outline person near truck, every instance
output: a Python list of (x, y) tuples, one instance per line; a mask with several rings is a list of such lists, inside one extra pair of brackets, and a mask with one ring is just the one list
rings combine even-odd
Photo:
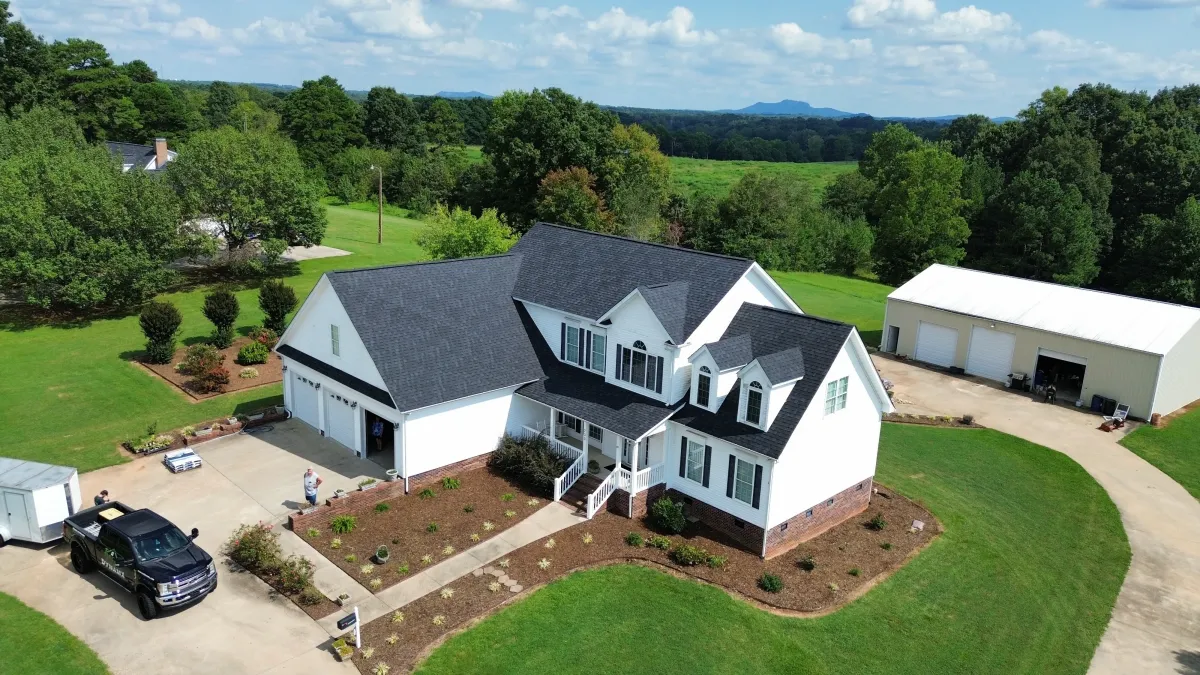
[(319, 476), (310, 465), (305, 473), (303, 477), (304, 490), (306, 499), (310, 505), (315, 506), (317, 502), (318, 489), (323, 480)]
[(109, 494), (107, 490), (101, 490), (99, 494), (94, 497), (94, 505), (99, 506), (108, 502), (109, 502)]

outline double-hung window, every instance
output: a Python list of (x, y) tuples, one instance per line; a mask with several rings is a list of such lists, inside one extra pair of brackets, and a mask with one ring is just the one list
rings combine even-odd
[(604, 374), (606, 362), (605, 356), (606, 350), (606, 337), (583, 328), (563, 322), (561, 335), (560, 356), (561, 360)]
[(762, 408), (763, 392), (761, 384), (757, 381), (753, 381), (748, 385), (745, 414), (745, 421), (753, 425), (758, 426), (762, 426)]
[(640, 340), (634, 342), (631, 348), (618, 346), (618, 352), (620, 359), (618, 366), (618, 379), (661, 394), (663, 371), (663, 358), (649, 355), (646, 350), (646, 345)]
[(685, 472), (685, 476), (689, 479), (699, 483), (703, 483), (704, 476), (705, 445), (688, 438)]
[(603, 429), (600, 427), (593, 424), (589, 426), (589, 435), (591, 438), (601, 442), (603, 442)]
[(568, 325), (566, 329), (566, 360), (573, 363), (582, 364), (582, 357), (580, 341), (582, 330), (578, 327)]
[(710, 407), (711, 371), (707, 366), (701, 366), (698, 377), (697, 390), (697, 405), (706, 408)]
[(844, 377), (838, 380), (832, 381), (827, 384), (825, 407), (824, 411), (826, 415), (845, 409), (847, 401), (848, 377)]
[(733, 496), (738, 500), (753, 505), (754, 489), (755, 465), (738, 458), (736, 461)]
[(331, 351), (334, 356), (340, 356), (340, 341), (339, 328), (337, 325), (331, 324), (330, 328), (331, 340)]
[(605, 373), (606, 357), (606, 336), (598, 334), (591, 334), (591, 354), (590, 365), (591, 369), (601, 373)]

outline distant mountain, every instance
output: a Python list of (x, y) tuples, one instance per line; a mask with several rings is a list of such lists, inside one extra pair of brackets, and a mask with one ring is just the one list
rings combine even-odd
[(727, 112), (737, 114), (772, 116), (815, 117), (828, 118), (845, 118), (865, 115), (861, 113), (851, 113), (831, 108), (816, 108), (806, 102), (786, 99), (775, 103), (758, 102), (747, 107), (735, 110), (723, 110), (717, 112)]
[(471, 99), (476, 98), (489, 99), (489, 100), (495, 97), (476, 91), (461, 92), (449, 91), (439, 91), (435, 96), (448, 99)]

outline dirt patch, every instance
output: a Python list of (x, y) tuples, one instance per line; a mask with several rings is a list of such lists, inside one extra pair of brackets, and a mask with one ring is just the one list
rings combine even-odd
[[(385, 498), (359, 507), (346, 514), (339, 514), (308, 522), (296, 533), (337, 566), (371, 590), (379, 591), (400, 582), (417, 572), (499, 534), (543, 507), (547, 501), (544, 495), (535, 494), (486, 468), (480, 468), (457, 475), (458, 489), (447, 489), (443, 483), (436, 483), (406, 495)], [(330, 523), (340, 515), (353, 515), (357, 526), (351, 533), (333, 534)], [(389, 548), (389, 559), (386, 565), (374, 564), (372, 558), (381, 544)], [(369, 586), (374, 579), (381, 580), (376, 589)], [(426, 488), (432, 493), (433, 497), (421, 497)], [(338, 548), (332, 548), (335, 537), (340, 541)], [(368, 572), (362, 571), (367, 564), (374, 565)], [(386, 510), (376, 511), (382, 503), (387, 505)], [(422, 562), (426, 555), (431, 562)], [(407, 564), (407, 573), (401, 570)]]
[(924, 415), (905, 413), (888, 413), (883, 416), (883, 420), (887, 422), (928, 426), (963, 428), (984, 428), (983, 426), (975, 422), (972, 416)]
[[(524, 596), (555, 579), (581, 569), (620, 563), (649, 564), (671, 573), (715, 585), (770, 612), (801, 616), (818, 616), (829, 613), (865, 592), (904, 564), (938, 535), (940, 527), (928, 510), (880, 485), (865, 512), (767, 562), (699, 523), (690, 524), (684, 534), (669, 536), (671, 545), (688, 544), (725, 559), (722, 567), (683, 566), (674, 561), (667, 550), (627, 544), (625, 536), (634, 531), (645, 540), (657, 534), (643, 522), (607, 513), (529, 545), (475, 573), (470, 574), (401, 608), (402, 621), (396, 621), (392, 613), (363, 626), (363, 646), (374, 650), (369, 659), (358, 651), (353, 662), (366, 675), (381, 661), (400, 671), (409, 672), (449, 635), (465, 629), (507, 603)], [(758, 587), (758, 579), (765, 573), (777, 574), (784, 582), (780, 593), (769, 593)], [(868, 523), (878, 514), (886, 523), (882, 530), (872, 529)], [(816, 565), (805, 571), (797, 562), (810, 556)], [(927, 524), (921, 532), (909, 529), (915, 519)], [(447, 588), (454, 590), (450, 598), (441, 596)]]
[(282, 359), (272, 351), (266, 363), (247, 367), (257, 371), (257, 376), (244, 378), (239, 375), (246, 367), (236, 363), (238, 352), (242, 347), (254, 341), (249, 338), (243, 337), (235, 340), (231, 346), (219, 351), (225, 358), (222, 366), (229, 371), (229, 384), (224, 386), (222, 391), (210, 393), (196, 392), (190, 385), (190, 377), (177, 371), (176, 366), (182, 363), (186, 355), (186, 348), (181, 348), (175, 352), (170, 364), (150, 364), (140, 360), (138, 362), (143, 368), (169, 382), (193, 400), (197, 401), (209, 399), (222, 394), (282, 382)]

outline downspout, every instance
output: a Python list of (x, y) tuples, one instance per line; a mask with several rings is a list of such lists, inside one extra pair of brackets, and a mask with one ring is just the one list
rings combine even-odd
[(406, 412), (402, 414), (401, 427), (401, 459), (404, 470), (404, 489), (406, 496), (409, 492), (409, 480), (410, 468), (407, 459), (407, 452), (408, 448), (407, 437), (407, 420), (410, 413)]
[(767, 499), (766, 508), (764, 511), (764, 535), (762, 547), (761, 556), (764, 560), (766, 559), (767, 543), (769, 537), (770, 525), (770, 520), (769, 516), (774, 478), (775, 471), (777, 467), (777, 461), (772, 460), (769, 466), (771, 470), (767, 483)]

